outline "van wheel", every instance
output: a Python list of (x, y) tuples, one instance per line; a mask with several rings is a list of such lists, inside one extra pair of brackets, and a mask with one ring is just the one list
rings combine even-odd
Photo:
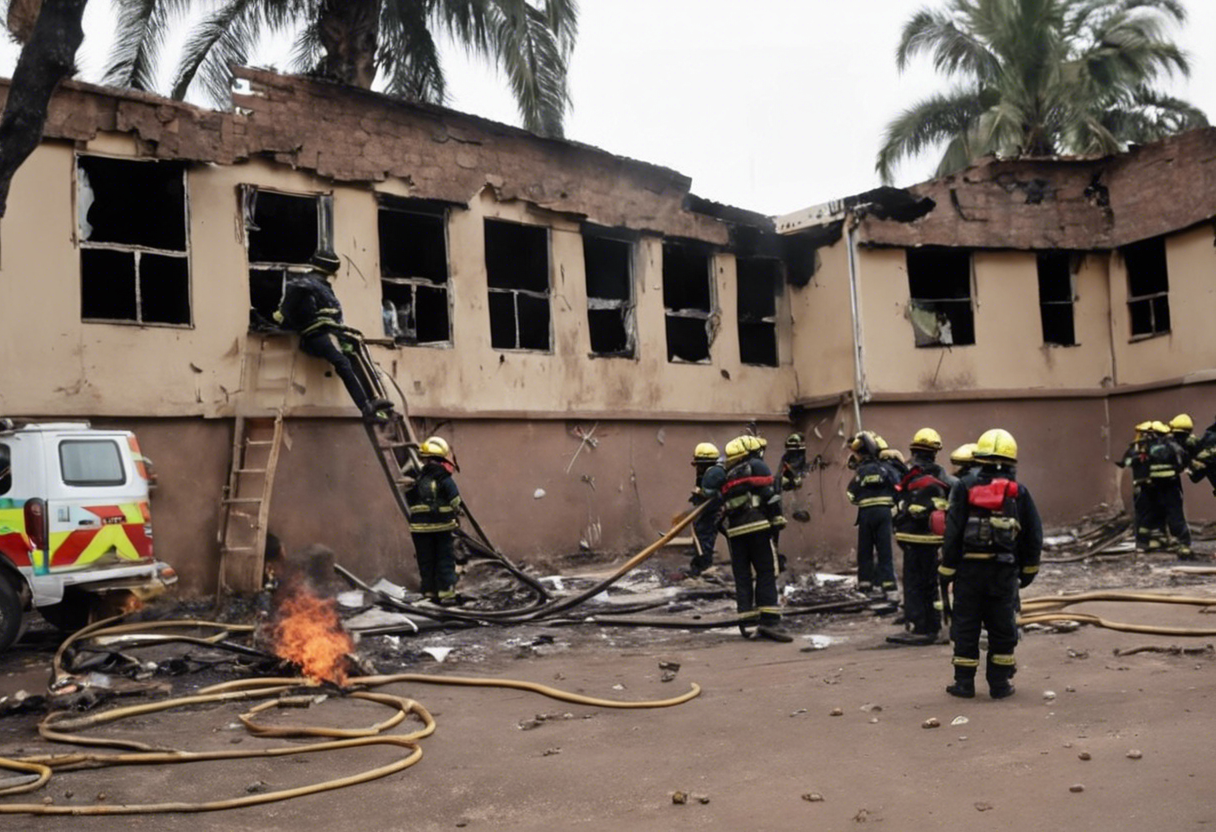
[(23, 613), (21, 599), (11, 580), (0, 574), (0, 652), (8, 649), (17, 639), (21, 632), (23, 620)]
[(73, 593), (65, 592), (64, 599), (58, 603), (37, 608), (39, 612), (48, 623), (60, 630), (67, 632), (73, 632), (82, 628), (88, 624), (91, 604), (89, 597), (80, 593)]

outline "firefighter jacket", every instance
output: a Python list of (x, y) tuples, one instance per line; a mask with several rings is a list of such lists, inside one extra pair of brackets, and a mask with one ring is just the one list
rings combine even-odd
[(768, 466), (761, 459), (747, 459), (725, 472), (725, 480), (721, 488), (722, 510), (722, 522), (724, 533), (730, 538), (783, 526), (785, 522), (781, 513), (780, 494), (774, 487), (774, 478)]
[(1177, 481), (1181, 473), (1187, 466), (1184, 451), (1171, 434), (1153, 438), (1148, 445), (1149, 478), (1151, 482), (1160, 484), (1172, 481)]
[(914, 456), (909, 470), (897, 485), (896, 510), (893, 520), (896, 540), (902, 543), (912, 543), (938, 546), (942, 543), (946, 510), (950, 491), (955, 479), (945, 471), (943, 467), (929, 459), (919, 459)]
[(406, 496), (411, 533), (434, 533), (454, 530), (458, 525), (458, 511), (461, 501), (458, 489), (451, 475), (453, 465), (445, 460), (426, 460), (420, 476), (408, 490)]
[(1119, 467), (1130, 469), (1134, 484), (1143, 484), (1148, 481), (1150, 472), (1148, 452), (1149, 440), (1146, 436), (1131, 442), (1120, 461), (1116, 463)]
[(302, 276), (289, 278), (286, 282), (283, 299), (273, 318), (285, 327), (302, 335), (306, 335), (325, 327), (341, 327), (343, 319), (340, 303), (327, 281), (318, 272), (310, 272)]
[(893, 506), (899, 477), (895, 468), (873, 457), (863, 457), (858, 464), (855, 474), (846, 491), (850, 502), (860, 508), (875, 506)]
[(1028, 489), (1016, 481), (1013, 469), (985, 465), (959, 479), (950, 492), (939, 573), (946, 578), (953, 577), (963, 559), (988, 560), (1017, 565), (1023, 584), (1028, 583), (1038, 571), (1043, 537), (1041, 519)]
[(806, 472), (807, 464), (804, 450), (786, 451), (779, 464), (780, 486), (782, 491), (800, 490)]
[(1206, 476), (1216, 473), (1216, 429), (1216, 425), (1208, 429), (1194, 444), (1190, 464), (1190, 476), (1193, 482), (1199, 482)]

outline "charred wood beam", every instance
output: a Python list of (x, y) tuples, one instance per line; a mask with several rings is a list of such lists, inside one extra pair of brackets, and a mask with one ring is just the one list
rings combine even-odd
[(82, 16), (87, 0), (43, 0), (31, 34), (23, 47), (12, 79), (0, 125), (0, 217), (4, 216), (12, 178), (21, 165), (40, 143), (50, 100), (59, 83), (74, 72), (76, 53), (83, 39)]

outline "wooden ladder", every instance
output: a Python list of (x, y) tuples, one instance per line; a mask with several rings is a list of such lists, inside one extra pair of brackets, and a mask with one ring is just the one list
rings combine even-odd
[[(286, 350), (281, 349), (282, 339), (250, 334), (242, 355), (242, 389), (255, 397), (269, 393), (280, 400), (273, 416), (247, 416), (238, 414), (234, 425), (230, 472), (221, 502), (218, 541), (220, 548), (220, 567), (217, 586), (217, 597), (232, 592), (255, 592), (262, 588), (267, 527), (275, 475), (283, 440), (283, 408), (291, 388), (297, 350), (290, 340)], [(257, 351), (250, 351), (250, 340), (257, 338)]]

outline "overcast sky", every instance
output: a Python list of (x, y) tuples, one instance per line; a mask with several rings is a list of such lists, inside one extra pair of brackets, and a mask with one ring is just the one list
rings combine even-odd
[[(670, 167), (692, 177), (694, 194), (769, 214), (784, 213), (875, 187), (874, 160), (885, 124), (902, 109), (943, 84), (923, 60), (901, 76), (895, 69), (893, 55), (903, 21), (923, 5), (940, 6), (943, 0), (598, 0), (580, 0), (579, 38), (570, 69), (574, 109), (567, 120), (567, 137), (615, 153)], [(1169, 91), (1194, 103), (1216, 120), (1216, 0), (1184, 0), (1191, 19), (1175, 36), (1194, 64), (1191, 78), (1168, 84)], [(455, 108), (517, 125), (515, 106), (503, 78), (467, 60), (457, 48), (444, 55)], [(83, 80), (99, 81), (113, 30), (108, 0), (91, 0), (86, 15), (86, 41), (80, 59)], [(909, 184), (929, 177), (936, 159), (923, 159), (901, 168), (898, 184)], [(17, 52), (11, 48), (0, 53), (0, 73), (10, 76)], [(262, 59), (284, 65), (283, 49)]]

